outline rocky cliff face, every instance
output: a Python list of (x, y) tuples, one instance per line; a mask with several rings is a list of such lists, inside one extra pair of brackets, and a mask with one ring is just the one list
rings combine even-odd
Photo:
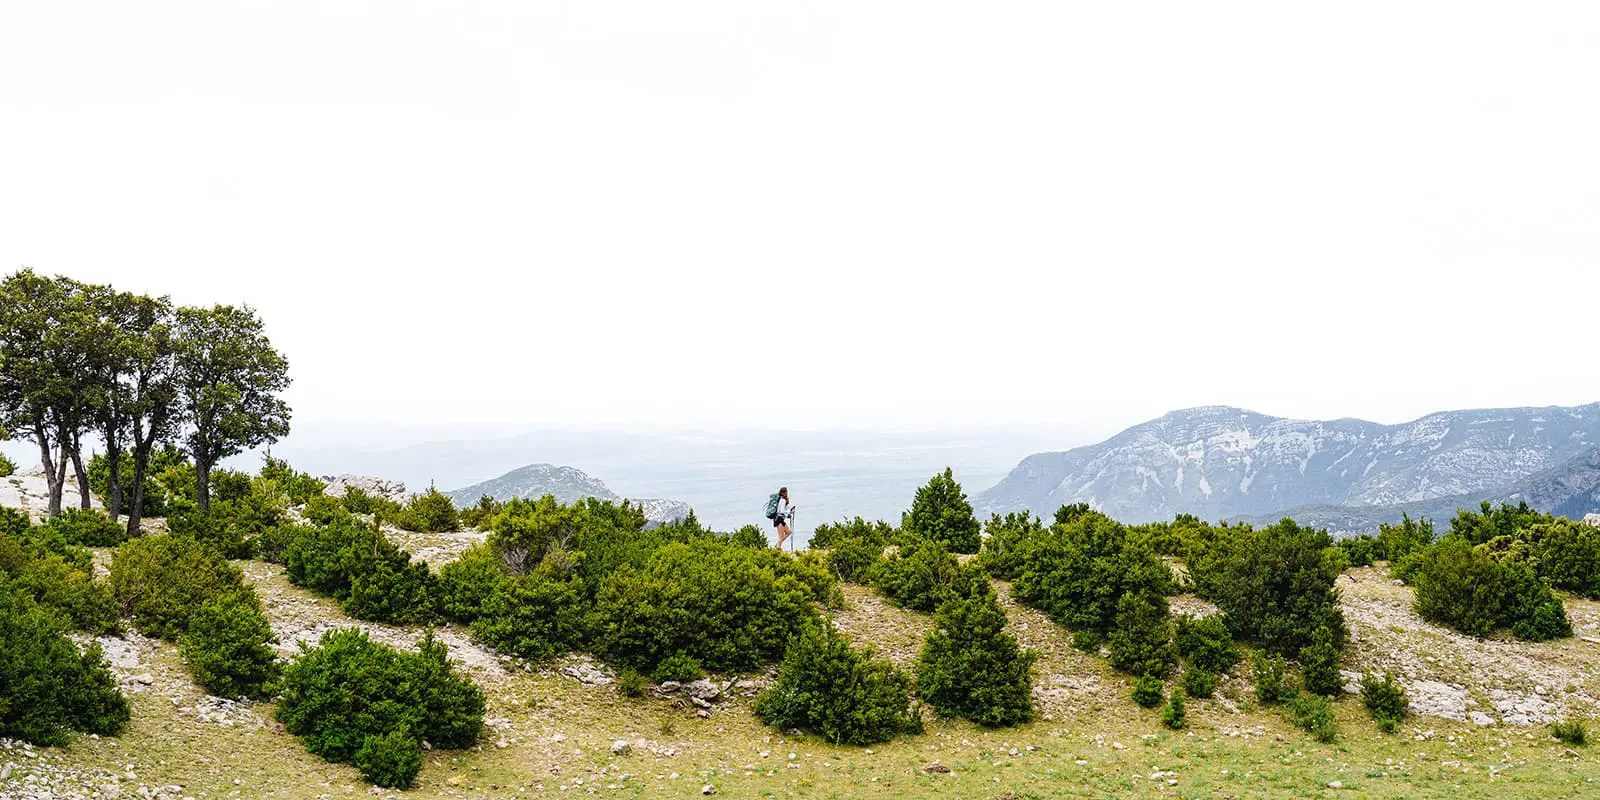
[[(445, 493), (460, 507), (473, 506), (483, 494), (502, 501), (514, 498), (537, 498), (549, 493), (562, 503), (570, 503), (589, 497), (605, 500), (623, 499), (602, 482), (573, 467), (541, 463), (524, 466), (493, 479)], [(642, 506), (647, 519), (659, 523), (684, 518), (690, 511), (690, 507), (681, 501), (666, 499), (633, 499), (634, 503)]]
[(1177, 411), (1127, 430), (1100, 444), (1027, 457), (1008, 477), (976, 498), (975, 505), (983, 513), (1025, 510), (1047, 515), (1062, 504), (1083, 502), (1127, 522), (1167, 519), (1180, 512), (1212, 519), (1268, 514), (1301, 506), (1390, 506), (1495, 492), (1531, 476), (1557, 468), (1600, 444), (1600, 405), (1439, 412), (1405, 424), (1385, 425), (1354, 419), (1315, 421), (1283, 419), (1231, 407), (1206, 407)]

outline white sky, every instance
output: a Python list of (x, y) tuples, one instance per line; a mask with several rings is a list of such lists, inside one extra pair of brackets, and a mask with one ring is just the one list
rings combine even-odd
[(260, 309), (297, 382), (289, 398), (301, 420), (802, 427), (1047, 424), (1108, 432), (1175, 408), (1221, 402), (1294, 417), (1358, 416), (1392, 423), (1444, 408), (1585, 403), (1600, 399), (1600, 326), (1600, 3), (1303, 3), (571, 2), (7, 2), (0, 6), (0, 271), (22, 266), (171, 295), (183, 303), (248, 302)]

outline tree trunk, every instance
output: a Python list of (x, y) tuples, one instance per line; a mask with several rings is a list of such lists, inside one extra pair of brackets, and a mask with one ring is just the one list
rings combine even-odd
[(209, 514), (210, 497), (209, 488), (209, 479), (212, 466), (210, 458), (197, 452), (195, 456), (195, 463), (197, 478), (197, 504), (199, 512), (203, 514)]
[(56, 462), (52, 453), (52, 448), (43, 425), (35, 423), (33, 427), (36, 441), (39, 445), (41, 456), (41, 464), (47, 483), (47, 504), (46, 515), (52, 517), (60, 514), (61, 481), (57, 476)]
[(49, 516), (53, 518), (59, 516), (62, 512), (67, 469), (69, 464), (67, 447), (63, 438), (58, 438), (55, 456), (56, 472), (47, 481), (50, 487), (50, 495), (48, 504)]
[(144, 499), (144, 480), (149, 458), (150, 447), (140, 445), (136, 431), (133, 454), (133, 481), (130, 489), (131, 501), (128, 507), (128, 524), (127, 531), (129, 538), (141, 535), (141, 528)]
[(81, 454), (81, 446), (78, 441), (75, 435), (70, 454), (72, 464), (78, 484), (80, 496), (80, 509), (89, 510), (92, 506), (92, 498), (87, 474)]
[(123, 492), (121, 484), (120, 459), (122, 452), (116, 438), (108, 431), (106, 456), (109, 470), (108, 475), (106, 495), (104, 499), (108, 515), (114, 520), (121, 516)]

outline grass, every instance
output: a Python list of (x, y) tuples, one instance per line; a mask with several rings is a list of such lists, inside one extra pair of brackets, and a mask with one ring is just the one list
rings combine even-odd
[[(1128, 681), (1099, 659), (1070, 649), (1066, 633), (1015, 607), (1011, 616), (1027, 645), (1050, 648), (1039, 663), (1036, 685), (1045, 699), (1040, 720), (1015, 729), (987, 730), (959, 721), (930, 718), (925, 734), (870, 748), (835, 747), (809, 736), (790, 736), (759, 724), (742, 696), (705, 718), (658, 698), (621, 698), (614, 687), (586, 687), (551, 671), (512, 670), (502, 680), (473, 675), (489, 695), (488, 728), (473, 750), (428, 752), (416, 788), (403, 793), (371, 789), (353, 768), (316, 759), (273, 721), (271, 705), (255, 708), (264, 724), (226, 727), (199, 719), (190, 710), (203, 694), (192, 685), (174, 647), (163, 642), (143, 668), (158, 676), (152, 689), (132, 695), (133, 717), (127, 732), (116, 738), (81, 738), (55, 753), (64, 767), (137, 773), (139, 784), (180, 785), (188, 798), (315, 798), (364, 797), (459, 798), (549, 795), (630, 798), (702, 797), (701, 787), (711, 784), (723, 798), (1298, 798), (1314, 796), (1410, 798), (1600, 797), (1600, 770), (1587, 767), (1587, 753), (1574, 762), (1546, 728), (1482, 727), (1412, 716), (1395, 736), (1380, 734), (1357, 697), (1344, 697), (1331, 705), (1340, 738), (1324, 745), (1291, 725), (1282, 709), (1252, 707), (1237, 680), (1218, 685), (1218, 699), (1189, 701), (1185, 731), (1164, 729), (1159, 710), (1142, 711), (1128, 699)], [(880, 645), (904, 660), (921, 637), (896, 625), (922, 630), (925, 617), (893, 608), (870, 618), (871, 599), (852, 586), (851, 621), (858, 637), (885, 636)], [(632, 755), (613, 756), (608, 745), (619, 738), (635, 742)], [(949, 775), (924, 771), (932, 763), (950, 768)], [(344, 621), (330, 606), (330, 621)]]

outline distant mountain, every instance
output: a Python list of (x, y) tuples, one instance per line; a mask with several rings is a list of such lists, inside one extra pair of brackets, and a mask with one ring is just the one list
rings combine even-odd
[[(606, 500), (622, 499), (601, 481), (573, 467), (538, 463), (518, 468), (496, 478), (445, 493), (461, 508), (476, 504), (481, 496), (486, 495), (502, 501), (518, 498), (534, 499), (549, 493), (562, 503), (570, 503), (590, 497)], [(659, 523), (683, 518), (691, 512), (690, 506), (682, 501), (663, 499), (634, 499), (635, 503), (642, 506), (647, 519)]]
[[(1489, 495), (1548, 472), (1537, 491), (1552, 498), (1562, 490), (1560, 468), (1600, 445), (1600, 403), (1582, 406), (1451, 411), (1432, 414), (1408, 423), (1389, 426), (1361, 420), (1306, 421), (1274, 417), (1231, 407), (1212, 406), (1177, 411), (1126, 430), (1101, 443), (1062, 452), (1041, 453), (1026, 458), (1003, 480), (974, 499), (980, 513), (1030, 510), (1045, 516), (1062, 504), (1082, 502), (1130, 523), (1169, 518), (1183, 512), (1209, 519), (1240, 518), (1317, 507), (1329, 514), (1363, 515), (1348, 506), (1391, 506)], [(1532, 482), (1523, 491), (1536, 491)]]
[(1417, 519), (1432, 519), (1440, 530), (1461, 509), (1477, 509), (1484, 500), (1493, 503), (1525, 501), (1536, 510), (1581, 521), (1589, 514), (1600, 511), (1600, 447), (1596, 447), (1558, 466), (1499, 489), (1457, 495), (1425, 501), (1384, 506), (1350, 506), (1317, 505), (1296, 507), (1264, 515), (1242, 517), (1238, 520), (1258, 525), (1268, 524), (1284, 517), (1292, 517), (1299, 523), (1338, 532), (1357, 533), (1375, 531), (1381, 523), (1396, 523), (1405, 514)]

